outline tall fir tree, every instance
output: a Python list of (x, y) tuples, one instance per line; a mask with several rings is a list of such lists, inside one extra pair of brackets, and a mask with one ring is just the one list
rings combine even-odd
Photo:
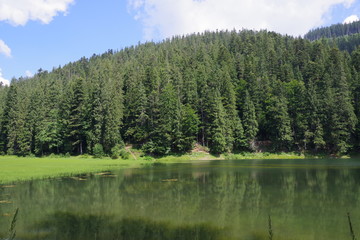
[(286, 97), (288, 100), (288, 111), (291, 122), (291, 126), (294, 143), (297, 147), (297, 150), (303, 150), (305, 147), (305, 142), (306, 140), (305, 133), (308, 129), (307, 128), (306, 102), (306, 95), (305, 97), (306, 90), (305, 85), (303, 81), (293, 80), (288, 82), (285, 87), (286, 89)]
[(147, 98), (145, 88), (142, 81), (142, 71), (138, 69), (137, 71), (134, 71), (127, 76), (127, 86), (125, 94), (125, 98), (124, 123), (125, 123), (124, 130), (124, 136), (125, 140), (131, 143), (138, 144), (143, 144), (148, 137), (148, 133), (146, 125), (149, 119), (147, 113), (146, 109), (147, 105)]
[(228, 123), (226, 120), (226, 111), (221, 100), (221, 96), (218, 89), (212, 89), (210, 95), (213, 98), (209, 102), (209, 106), (207, 114), (208, 118), (209, 124), (206, 130), (209, 143), (209, 147), (211, 152), (217, 154), (229, 151), (228, 138), (226, 137), (228, 133)]
[(340, 51), (336, 49), (332, 49), (330, 53), (328, 67), (328, 72), (330, 73), (332, 84), (332, 99), (328, 113), (330, 122), (329, 123), (329, 130), (328, 134), (330, 137), (330, 148), (335, 152), (344, 153), (351, 147), (350, 140), (351, 135), (355, 129), (357, 121), (351, 101), (347, 80), (343, 63), (343, 59), (341, 58)]
[(244, 133), (247, 144), (248, 144), (247, 147), (251, 149), (253, 145), (257, 135), (258, 131), (258, 124), (256, 116), (255, 107), (251, 99), (248, 91), (245, 91), (245, 94), (243, 106), (243, 116), (242, 121), (243, 119)]
[(64, 147), (68, 150), (76, 154), (82, 154), (86, 148), (86, 136), (84, 130), (88, 124), (85, 121), (85, 113), (84, 109), (85, 105), (84, 80), (82, 77), (76, 77), (70, 84), (68, 91), (65, 102), (66, 104), (65, 109), (67, 112), (67, 119), (65, 119), (65, 137), (67, 138), (68, 144)]

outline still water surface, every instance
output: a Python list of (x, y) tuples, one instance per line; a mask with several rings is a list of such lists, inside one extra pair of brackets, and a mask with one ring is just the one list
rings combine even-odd
[(0, 239), (6, 239), (14, 210), (18, 207), (19, 213), (16, 225), (16, 239), (140, 239), (202, 239), (241, 239), (246, 240), (269, 239), (269, 214), (271, 218), (273, 240), (320, 240), (324, 239), (351, 240), (347, 212), (350, 213), (354, 231), (360, 238), (360, 159), (330, 159), (328, 160), (270, 160), (258, 161), (250, 160), (228, 161), (200, 161), (189, 163), (163, 165), (96, 174), (89, 174), (78, 177), (25, 182), (9, 186), (0, 186)]

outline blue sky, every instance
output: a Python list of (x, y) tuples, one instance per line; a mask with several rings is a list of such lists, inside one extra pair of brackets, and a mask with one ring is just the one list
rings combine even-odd
[(266, 29), (297, 36), (305, 33), (310, 29), (320, 26), (325, 26), (341, 22), (351, 15), (360, 16), (360, 0), (220, 0), (91, 0), (0, 0), (0, 81), (5, 82), (13, 77), (30, 76), (39, 69), (50, 70), (54, 67), (61, 66), (69, 62), (77, 60), (84, 56), (89, 57), (94, 54), (100, 54), (110, 49), (119, 49), (149, 40), (159, 41), (163, 38), (207, 30), (226, 29)]

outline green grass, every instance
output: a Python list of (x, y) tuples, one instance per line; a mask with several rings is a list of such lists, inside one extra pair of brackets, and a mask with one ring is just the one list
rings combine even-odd
[(229, 154), (224, 156), (224, 158), (228, 160), (247, 159), (296, 159), (313, 158), (313, 156), (307, 156), (303, 154), (295, 153), (291, 152), (287, 153), (267, 153), (269, 152), (261, 153), (253, 153), (243, 152), (245, 153), (237, 154)]
[(231, 160), (254, 159), (296, 159), (313, 158), (317, 157), (313, 155), (306, 155), (292, 152), (286, 153), (267, 153), (269, 152), (261, 153), (255, 153), (245, 152), (238, 154), (228, 154), (214, 155), (202, 152), (195, 153), (180, 155), (172, 155), (156, 158), (156, 160), (163, 162), (175, 162), (180, 161), (203, 160)]
[(210, 154), (201, 152), (197, 152), (195, 153), (191, 153), (179, 155), (171, 155), (155, 158), (157, 161), (164, 162), (175, 162), (199, 160), (223, 160), (225, 159), (224, 156), (217, 156)]
[(30, 157), (0, 156), (0, 185), (17, 181), (22, 181), (34, 179), (40, 179), (74, 175), (77, 174), (95, 172), (124, 168), (130, 168), (139, 167), (146, 162), (143, 160), (124, 160), (120, 159), (114, 160), (109, 158), (97, 159), (88, 156), (82, 157), (61, 157), (51, 158), (47, 157), (40, 158)]
[(89, 173), (126, 168), (135, 168), (145, 166), (151, 166), (153, 162), (170, 163), (199, 160), (229, 160), (252, 159), (296, 159), (313, 158), (317, 156), (304, 155), (297, 153), (252, 153), (230, 154), (224, 154), (217, 156), (209, 154), (205, 152), (197, 152), (189, 154), (177, 155), (172, 155), (156, 158), (149, 156), (143, 156), (142, 152), (132, 148), (132, 154), (128, 160), (118, 159), (114, 160), (109, 158), (94, 158), (88, 155), (73, 157), (62, 157), (53, 155), (41, 158), (31, 157), (0, 156), (0, 184), (7, 184), (18, 181), (23, 181), (35, 179), (40, 179), (62, 177), (85, 173)]

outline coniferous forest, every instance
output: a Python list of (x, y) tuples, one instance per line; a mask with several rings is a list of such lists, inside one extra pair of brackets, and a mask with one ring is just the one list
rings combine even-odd
[(333, 43), (323, 39), (315, 41), (281, 35), (273, 32), (244, 30), (211, 32), (175, 37), (159, 43), (150, 42), (116, 51), (111, 50), (101, 55), (95, 55), (54, 69), (50, 72), (41, 70), (32, 78), (13, 79), (10, 86), (0, 86), (0, 153), (6, 154), (26, 155), (30, 154), (43, 155), (54, 153), (91, 154), (99, 147), (108, 155), (126, 143), (137, 145), (149, 154), (158, 155), (189, 152), (196, 142), (207, 147), (214, 153), (252, 151), (257, 143), (267, 143), (272, 151), (301, 151), (335, 153), (356, 152), (360, 150), (360, 48), (353, 46), (353, 51), (342, 51)]
[(324, 27), (318, 28), (311, 30), (306, 34), (305, 34), (304, 38), (310, 40), (317, 40), (323, 38), (334, 38), (351, 35), (358, 34), (360, 33), (360, 21), (356, 21), (354, 22), (342, 24), (335, 24), (328, 27)]
[(327, 27), (319, 28), (311, 30), (306, 34), (305, 34), (304, 38), (312, 41), (321, 39), (323, 41), (332, 46), (335, 46), (341, 50), (344, 50), (350, 52), (354, 51), (360, 44), (360, 21), (344, 24), (337, 24)]

